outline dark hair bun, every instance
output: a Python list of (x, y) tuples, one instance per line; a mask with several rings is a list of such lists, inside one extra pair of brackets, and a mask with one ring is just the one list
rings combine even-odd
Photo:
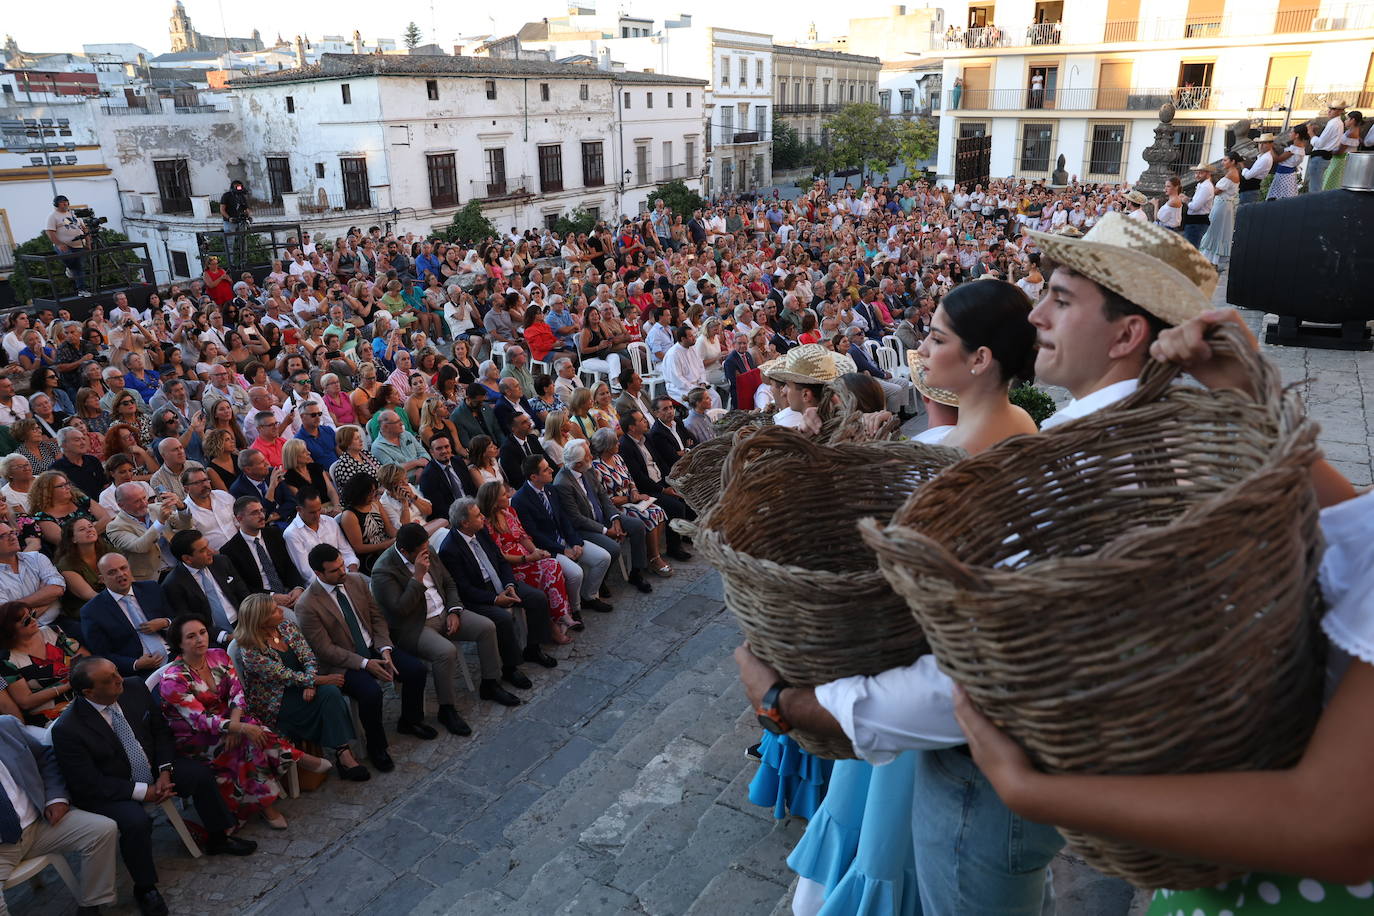
[(1034, 374), (1036, 332), (1028, 319), (1033, 304), (1021, 289), (1003, 280), (982, 279), (959, 285), (940, 301), (952, 329), (970, 352), (986, 346), (998, 365), (1003, 379), (1014, 384), (1033, 382)]

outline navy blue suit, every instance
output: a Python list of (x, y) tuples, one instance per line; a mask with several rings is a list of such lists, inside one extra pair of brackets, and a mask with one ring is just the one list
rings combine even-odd
[[(504, 395), (494, 406), (494, 414), (503, 436), (510, 436), (512, 422), (517, 413), (515, 408)], [(543, 425), (536, 410), (529, 401), (528, 396), (522, 395), (519, 403), (531, 419), (536, 430), (542, 430)]]
[[(106, 657), (113, 662), (125, 677), (152, 673), (135, 671), (134, 662), (146, 652), (139, 635), (108, 589), (102, 591), (84, 605), (81, 610), (85, 646), (94, 655)], [(178, 616), (167, 604), (160, 586), (154, 581), (134, 581), (131, 591), (146, 619), (171, 618)]]
[(283, 530), (294, 518), (297, 508), (294, 498), (289, 487), (279, 485), (276, 492), (278, 496), (278, 500), (272, 500), (265, 497), (256, 485), (241, 472), (230, 485), (229, 493), (237, 499), (244, 496), (250, 496), (260, 499), (263, 503), (265, 516), (270, 517), (274, 512), (278, 514), (279, 520), (273, 523)]
[(497, 591), (486, 580), (479, 564), (469, 548), (461, 532), (451, 528), (437, 554), (454, 581), (465, 608), (489, 618), (496, 626), (503, 660), (508, 664), (518, 664), (525, 648), (538, 648), (539, 643), (551, 641), (552, 637), (548, 599), (545, 593), (516, 579), (509, 563), (504, 559), (498, 546), (484, 528), (474, 536), (499, 578), (501, 587), (513, 586), (523, 608), (527, 631), (525, 643), (521, 645), (511, 610), (496, 605)]
[(867, 374), (877, 379), (889, 380), (890, 375), (875, 364), (870, 357), (866, 346), (851, 346), (848, 355), (854, 362), (857, 369), (860, 373)]
[(583, 539), (569, 520), (562, 513), (555, 495), (545, 488), (548, 504), (528, 482), (517, 490), (510, 501), (531, 539), (537, 547), (556, 555), (564, 552), (568, 546), (578, 546), (583, 543)]
[(853, 306), (853, 310), (865, 319), (869, 327), (865, 333), (868, 338), (880, 342), (882, 337), (886, 333), (876, 308), (870, 303), (866, 303), (861, 301)]

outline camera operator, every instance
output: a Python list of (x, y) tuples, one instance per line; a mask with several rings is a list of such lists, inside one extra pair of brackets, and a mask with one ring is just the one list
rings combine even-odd
[(91, 295), (86, 286), (85, 260), (88, 249), (86, 223), (71, 212), (69, 199), (63, 195), (57, 195), (53, 201), (54, 208), (47, 221), (45, 232), (57, 252), (64, 255), (61, 259), (66, 266), (66, 272), (74, 281), (77, 294), (83, 296)]
[(220, 205), (225, 241), (226, 259), (233, 262), (225, 267), (243, 267), (246, 259), (247, 238), (246, 234), (247, 224), (251, 222), (251, 214), (248, 196), (244, 182), (236, 179), (231, 182), (230, 189), (222, 195)]

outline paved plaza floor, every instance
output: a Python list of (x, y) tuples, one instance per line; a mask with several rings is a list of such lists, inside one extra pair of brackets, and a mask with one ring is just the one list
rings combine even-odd
[[(534, 684), (525, 705), (511, 710), (467, 696), (461, 713), (474, 725), (475, 736), (422, 741), (396, 736), (392, 748), (398, 769), (359, 785), (330, 778), (320, 789), (281, 804), (291, 828), (280, 832), (254, 821), (244, 832), (261, 846), (253, 857), (191, 859), (165, 824), (155, 831), (162, 890), (176, 916), (199, 914), (463, 914), (472, 916), (634, 914), (753, 916), (787, 912), (792, 878), (783, 861), (805, 827), (795, 819), (781, 822), (746, 800), (746, 788), (756, 766), (743, 752), (758, 736), (729, 655), (741, 637), (723, 604), (720, 579), (695, 559), (643, 597), (617, 582), (614, 614), (587, 614), (588, 627), (574, 645), (558, 650), (559, 668), (528, 670)], [(1374, 404), (1374, 355), (1266, 347), (1288, 382), (1299, 385), (1322, 429), (1321, 441), (1331, 460), (1358, 485), (1369, 486), (1374, 439), (1365, 405)], [(1144, 896), (1063, 856), (1054, 864), (1060, 916), (1120, 916), (1140, 911)], [(75, 910), (71, 896), (50, 871), (41, 888), (28, 884), (7, 892), (12, 913), (56, 916)], [(126, 875), (114, 914), (134, 914)], [(390, 697), (388, 723), (394, 727), (396, 698)]]

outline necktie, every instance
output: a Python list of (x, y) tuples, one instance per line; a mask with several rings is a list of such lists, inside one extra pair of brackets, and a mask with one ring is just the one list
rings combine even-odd
[(551, 501), (546, 490), (539, 490), (540, 494), (547, 512), (552, 518), (553, 514)]
[(581, 482), (594, 516), (596, 520), (604, 526), (606, 525), (606, 520), (601, 506), (586, 475), (580, 475)]
[(442, 466), (447, 476), (451, 491), (455, 499), (461, 496), (464, 491), (458, 476), (449, 463), (444, 463)]
[(278, 573), (266, 551), (261, 538), (255, 538), (253, 541), (256, 554), (263, 571), (266, 586), (272, 593), (283, 593), (287, 591), (279, 577)]
[(147, 618), (135, 604), (132, 594), (119, 599), (146, 652), (150, 654), (158, 654), (164, 652), (166, 646), (157, 634), (146, 633), (138, 629), (140, 625), (147, 622)]
[(211, 611), (212, 621), (219, 632), (233, 632), (234, 626), (228, 617), (227, 612), (220, 601), (217, 593), (217, 589), (212, 586), (208, 569), (200, 569), (197, 576), (208, 602)]
[(532, 455), (531, 447), (528, 442), (528, 438), (521, 440), (521, 446), (526, 456)]
[(130, 764), (130, 770), (132, 781), (147, 784), (152, 784), (152, 770), (145, 750), (139, 742), (117, 703), (109, 707), (111, 728), (121, 744)]
[(0, 793), (0, 844), (8, 845), (18, 843), (22, 837), (22, 830), (17, 813), (6, 793)]
[(501, 582), (485, 551), (479, 541), (474, 536), (468, 543), (481, 569), (486, 580), (492, 585), (493, 589), (500, 590)]
[(343, 587), (334, 587), (334, 593), (353, 640), (356, 652), (364, 658), (370, 657), (370, 649), (364, 638), (357, 614), (346, 595)]
[(259, 482), (255, 484), (263, 498), (266, 499), (267, 491), (267, 487), (265, 482)]

